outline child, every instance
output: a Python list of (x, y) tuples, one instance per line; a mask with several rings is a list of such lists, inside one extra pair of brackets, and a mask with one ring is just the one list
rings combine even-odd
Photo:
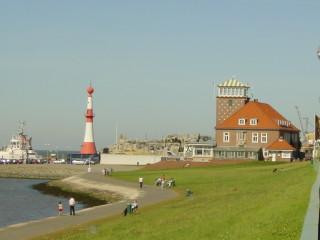
[(62, 205), (61, 201), (59, 201), (58, 208), (59, 217), (60, 216), (62, 216), (63, 205)]

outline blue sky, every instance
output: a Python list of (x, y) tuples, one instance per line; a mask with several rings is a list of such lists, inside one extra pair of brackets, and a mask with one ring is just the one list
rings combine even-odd
[(45, 145), (49, 143), (51, 148), (80, 150), (84, 135), (87, 89), (91, 81), (95, 91), (93, 95), (94, 113), (94, 132), (98, 150), (116, 141), (116, 129), (128, 138), (157, 139), (170, 134), (198, 134), (214, 136), (215, 116), (215, 101), (212, 83), (220, 84), (235, 76), (240, 82), (251, 84), (250, 96), (269, 104), (300, 128), (297, 112), (294, 106), (299, 106), (302, 115), (311, 121), (315, 112), (320, 114), (319, 96), (320, 64), (316, 52), (320, 44), (320, 2), (316, 0), (274, 0), (178, 1), (174, 0), (162, 1), (88, 1), (76, 0), (60, 1), (22, 0), (10, 1), (0, 0), (0, 54), (1, 106), (0, 134), (1, 144), (8, 143), (20, 120), (27, 121), (27, 134), (33, 137), (34, 149), (48, 149)]

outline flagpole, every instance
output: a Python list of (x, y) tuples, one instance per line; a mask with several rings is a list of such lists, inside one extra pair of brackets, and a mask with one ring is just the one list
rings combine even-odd
[(117, 124), (116, 122), (116, 145), (118, 143), (118, 139), (117, 134), (118, 136), (117, 131), (117, 127), (118, 129)]
[(313, 143), (314, 147), (313, 145), (313, 151), (312, 158), (314, 161), (315, 155), (315, 151), (316, 137), (316, 115), (314, 112), (314, 136)]
[(319, 159), (318, 152), (316, 152), (317, 148), (317, 143), (318, 145), (317, 138), (317, 132), (319, 127), (318, 124), (319, 121), (317, 116), (315, 112), (314, 115), (314, 142), (313, 146), (314, 144), (313, 154), (313, 158), (314, 160), (316, 156), (317, 160)]

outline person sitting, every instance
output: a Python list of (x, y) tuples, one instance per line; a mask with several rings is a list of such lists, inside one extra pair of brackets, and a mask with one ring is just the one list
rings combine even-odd
[(137, 211), (138, 207), (137, 199), (136, 201), (135, 199), (131, 205), (131, 212), (133, 212)]
[(123, 216), (126, 216), (128, 212), (127, 208), (125, 208), (123, 212)]
[(159, 179), (156, 179), (155, 184), (156, 186), (160, 186), (161, 184), (161, 180), (162, 182), (161, 178), (157, 178)]
[(166, 187), (170, 187), (173, 186), (174, 179), (172, 177), (168, 182)]

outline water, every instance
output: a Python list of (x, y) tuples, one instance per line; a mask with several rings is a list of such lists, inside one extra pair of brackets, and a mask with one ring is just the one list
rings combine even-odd
[[(54, 216), (58, 215), (58, 204), (60, 200), (63, 205), (63, 214), (69, 214), (68, 199), (43, 194), (32, 188), (32, 185), (45, 182), (49, 181), (47, 180), (21, 179), (7, 178), (0, 178), (0, 211), (1, 215), (0, 220), (0, 228), (14, 224), (35, 220), (41, 219), (47, 217)], [(85, 208), (85, 205), (77, 203), (75, 209), (78, 210)]]

